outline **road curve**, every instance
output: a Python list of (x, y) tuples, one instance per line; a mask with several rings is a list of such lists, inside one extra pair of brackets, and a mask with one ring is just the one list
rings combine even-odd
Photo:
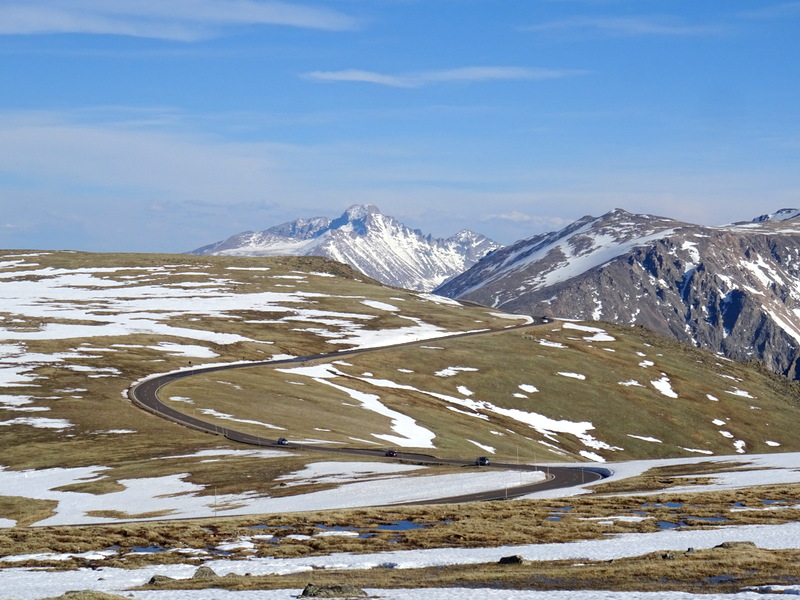
[[(338, 352), (277, 360), (270, 360), (199, 367), (152, 376), (133, 384), (128, 391), (128, 396), (133, 404), (160, 417), (196, 430), (223, 436), (232, 441), (253, 446), (359, 455), (384, 458), (384, 450), (333, 447), (295, 443), (279, 444), (277, 439), (265, 438), (214, 424), (177, 410), (163, 403), (158, 396), (159, 390), (172, 382), (191, 376), (232, 369), (262, 366), (271, 367), (331, 359), (378, 350), (399, 348), (449, 339), (506, 332), (548, 322), (548, 319), (538, 319), (531, 323), (504, 328), (500, 330), (485, 330), (450, 335), (424, 340), (366, 349), (343, 350)], [(545, 471), (548, 479), (539, 483), (471, 494), (410, 503), (415, 504), (448, 503), (510, 499), (539, 491), (571, 487), (603, 478), (608, 475), (601, 470), (579, 467), (545, 467), (533, 465), (512, 463), (493, 463), (490, 468), (525, 471)], [(399, 451), (396, 457), (387, 460), (429, 464), (475, 467), (475, 460), (444, 459), (427, 454)]]

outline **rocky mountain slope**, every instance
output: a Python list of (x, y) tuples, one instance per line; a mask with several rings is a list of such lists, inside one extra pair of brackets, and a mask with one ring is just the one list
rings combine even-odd
[(451, 277), (464, 271), (489, 252), (501, 246), (483, 235), (464, 230), (446, 239), (438, 239), (408, 227), (389, 216), (382, 214), (377, 207), (370, 205), (353, 205), (338, 219), (321, 218), (299, 219), (258, 232), (242, 232), (222, 241), (195, 250), (190, 253), (236, 256), (255, 256), (310, 255), (327, 257), (349, 265), (382, 283), (409, 289), (429, 291)]
[(717, 227), (700, 226), (655, 216), (633, 214), (618, 209), (600, 217), (587, 216), (560, 231), (535, 236), (492, 253), (463, 274), (447, 282), (435, 292), (454, 298), (469, 300), (517, 313), (603, 321), (642, 327), (739, 360), (760, 359), (773, 371), (800, 379), (800, 210), (788, 209), (747, 222)]

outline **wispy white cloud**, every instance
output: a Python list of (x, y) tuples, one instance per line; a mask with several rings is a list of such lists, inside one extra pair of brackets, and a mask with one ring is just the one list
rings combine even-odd
[(184, 133), (148, 123), (109, 120), (100, 122), (65, 114), (41, 112), (0, 112), (0, 172), (12, 173), (28, 179), (41, 189), (50, 185), (61, 189), (109, 190), (134, 196), (204, 199), (253, 196), (252, 190), (262, 190), (274, 182), (276, 169), (273, 159), (281, 150), (278, 144), (228, 142)]
[(738, 16), (749, 18), (765, 18), (769, 19), (774, 18), (795, 17), (800, 16), (800, 2), (787, 2), (779, 3), (743, 12)]
[(316, 71), (303, 75), (308, 79), (331, 82), (364, 82), (394, 87), (415, 88), (437, 83), (460, 82), (465, 83), (504, 80), (537, 80), (556, 79), (571, 76), (585, 74), (585, 71), (575, 70), (560, 70), (504, 66), (471, 66), (445, 70), (435, 70), (394, 75), (390, 75), (369, 71), (352, 69), (336, 71)]
[(258, 0), (170, 0), (166, 1), (144, 0), (39, 0), (35, 3), (14, 1), (0, 4), (0, 35), (66, 34), (70, 33), (116, 35), (157, 38), (184, 41), (194, 41), (222, 34), (226, 29), (239, 26), (274, 25), (327, 30), (346, 30), (358, 27), (355, 19), (337, 11), (289, 3)]
[(16, 6), (1, 6), (0, 11), (0, 35), (26, 35), (78, 33), (82, 34), (113, 35), (156, 38), (183, 41), (194, 41), (211, 36), (211, 30), (198, 24), (188, 25), (172, 22), (147, 22), (143, 20), (119, 18), (97, 13), (90, 13), (46, 7)]
[(504, 221), (519, 224), (529, 224), (544, 229), (561, 229), (573, 221), (559, 217), (532, 215), (514, 210), (508, 212), (483, 215), (480, 219), (485, 222), (490, 221)]
[(545, 22), (524, 27), (525, 31), (542, 32), (567, 31), (592, 31), (614, 35), (633, 36), (647, 36), (651, 35), (666, 36), (692, 36), (724, 33), (725, 27), (717, 25), (698, 25), (690, 24), (678, 19), (659, 16), (655, 17), (631, 16), (629, 17), (579, 17)]
[(315, 71), (304, 75), (305, 78), (319, 81), (340, 82), (363, 82), (396, 87), (416, 87), (415, 82), (406, 77), (386, 75), (369, 71), (354, 69), (336, 71)]

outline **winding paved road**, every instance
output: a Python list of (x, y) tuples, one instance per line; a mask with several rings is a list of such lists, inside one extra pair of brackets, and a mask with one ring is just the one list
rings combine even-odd
[[(176, 423), (199, 431), (221, 435), (234, 442), (263, 447), (361, 455), (384, 458), (384, 450), (333, 447), (295, 443), (279, 445), (278, 440), (257, 436), (214, 424), (181, 412), (163, 403), (158, 396), (159, 390), (172, 382), (191, 376), (232, 369), (265, 366), (273, 367), (315, 361), (323, 361), (366, 352), (411, 346), (437, 341), (471, 336), (495, 334), (529, 327), (533, 325), (547, 323), (548, 319), (540, 319), (531, 323), (509, 327), (499, 330), (487, 330), (449, 335), (436, 338), (373, 348), (346, 350), (332, 353), (284, 359), (199, 367), (150, 377), (135, 384), (128, 391), (129, 398), (135, 405), (156, 415)], [(493, 462), (489, 468), (524, 471), (545, 471), (548, 479), (539, 483), (421, 502), (411, 504), (447, 503), (509, 499), (518, 497), (537, 491), (571, 487), (608, 476), (601, 470), (578, 467), (545, 467), (525, 464)], [(399, 451), (397, 456), (385, 460), (413, 462), (420, 464), (466, 466), (477, 468), (474, 460), (445, 459), (426, 454)]]

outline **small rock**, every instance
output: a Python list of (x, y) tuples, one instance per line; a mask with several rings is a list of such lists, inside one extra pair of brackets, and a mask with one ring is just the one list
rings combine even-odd
[(175, 580), (168, 576), (156, 574), (152, 576), (148, 583), (150, 585), (156, 585), (171, 582)]
[(125, 600), (125, 596), (116, 595), (97, 591), (83, 590), (81, 591), (69, 591), (58, 597), (46, 599), (44, 600)]
[(661, 557), (664, 560), (674, 560), (678, 557), (678, 552), (673, 551), (669, 551), (662, 554)]
[(724, 542), (714, 548), (730, 549), (751, 548), (757, 548), (756, 544), (751, 541), (736, 541), (732, 542)]
[(336, 598), (363, 598), (368, 597), (367, 593), (363, 590), (355, 586), (349, 585), (338, 585), (319, 587), (309, 583), (301, 593), (301, 597)]
[(192, 577), (192, 579), (207, 579), (216, 578), (217, 574), (210, 567), (204, 566), (200, 566), (196, 571)]
[(505, 565), (520, 565), (525, 564), (528, 562), (522, 557), (518, 555), (509, 556), (503, 557), (499, 559), (498, 564)]

